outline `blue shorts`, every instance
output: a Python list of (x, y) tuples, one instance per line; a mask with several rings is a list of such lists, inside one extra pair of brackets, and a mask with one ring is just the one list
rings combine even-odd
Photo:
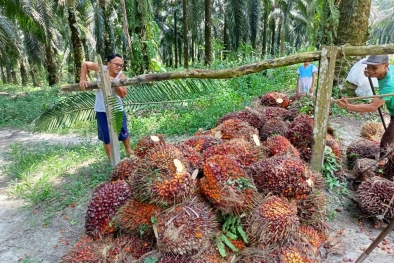
[[(109, 144), (110, 142), (109, 130), (108, 127), (106, 113), (104, 112), (96, 112), (96, 116), (98, 128), (98, 139), (102, 141), (106, 144)], [(122, 141), (129, 137), (129, 135), (127, 127), (127, 121), (125, 112), (123, 112), (124, 116), (122, 126), (118, 139), (120, 141)]]

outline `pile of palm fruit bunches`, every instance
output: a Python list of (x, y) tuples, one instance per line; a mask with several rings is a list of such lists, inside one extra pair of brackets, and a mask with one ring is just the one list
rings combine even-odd
[[(313, 136), (313, 118), (298, 112), (296, 104), (303, 96), (288, 97), (283, 93), (271, 92), (259, 97), (254, 106), (240, 111), (230, 113), (220, 118), (215, 128), (205, 131), (199, 131), (193, 136), (179, 143), (167, 143), (162, 135), (143, 136), (137, 143), (134, 157), (124, 159), (115, 167), (108, 182), (102, 183), (95, 189), (85, 217), (85, 235), (60, 259), (61, 263), (80, 262), (203, 263), (236, 262), (319, 262), (319, 249), (328, 237), (328, 227), (325, 221), (326, 199), (324, 192), (324, 179), (321, 174), (311, 170), (309, 166)], [(332, 129), (327, 129), (327, 145), (341, 162), (341, 147), (334, 138)], [(371, 191), (372, 185), (379, 191), (386, 186), (370, 183), (364, 191)]]

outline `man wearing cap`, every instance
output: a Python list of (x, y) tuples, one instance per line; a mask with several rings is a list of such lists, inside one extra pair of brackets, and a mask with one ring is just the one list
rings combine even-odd
[[(381, 106), (385, 103), (388, 110), (391, 116), (391, 119), (389, 124), (381, 139), (380, 146), (380, 157), (382, 158), (385, 154), (389, 147), (394, 147), (394, 97), (383, 97), (381, 98), (373, 98), (371, 102), (367, 104), (349, 104), (346, 98), (342, 98), (337, 101), (338, 106), (347, 110), (357, 112), (372, 112), (377, 110)], [(375, 77), (378, 79), (379, 89), (379, 95), (388, 94), (394, 93), (394, 67), (389, 64), (389, 60), (388, 55), (370, 55), (367, 60), (362, 63), (367, 65), (367, 66), (364, 72), (365, 76)]]

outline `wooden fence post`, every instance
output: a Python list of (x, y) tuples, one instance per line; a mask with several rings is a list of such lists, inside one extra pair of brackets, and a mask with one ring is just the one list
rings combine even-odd
[(313, 131), (314, 137), (312, 151), (311, 165), (312, 169), (319, 172), (321, 171), (324, 159), (326, 136), (329, 116), (329, 112), (331, 100), (335, 66), (337, 51), (337, 47), (332, 46), (328, 47), (322, 47), (319, 71), (319, 77), (315, 103), (314, 118), (314, 126)]
[(98, 61), (100, 72), (99, 71), (100, 79), (99, 87), (103, 94), (107, 118), (107, 121), (110, 138), (112, 157), (111, 162), (112, 166), (116, 166), (120, 161), (120, 154), (119, 147), (118, 134), (114, 131), (111, 116), (112, 108), (109, 102), (108, 98), (115, 95), (115, 91), (111, 86), (111, 82), (108, 70), (104, 68), (102, 61), (101, 56), (98, 55)]

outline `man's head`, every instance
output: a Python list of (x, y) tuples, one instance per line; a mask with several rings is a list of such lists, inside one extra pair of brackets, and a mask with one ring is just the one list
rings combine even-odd
[(112, 54), (107, 57), (107, 65), (110, 73), (114, 73), (118, 74), (122, 69), (123, 65), (123, 60), (121, 56), (122, 55), (116, 54)]
[(310, 62), (309, 61), (305, 61), (304, 64), (305, 68), (306, 67), (310, 65)]
[(388, 55), (370, 55), (366, 60), (361, 63), (366, 64), (367, 64), (366, 71), (368, 72), (370, 77), (375, 77), (379, 79), (381, 79), (385, 77), (386, 76), (389, 63)]

